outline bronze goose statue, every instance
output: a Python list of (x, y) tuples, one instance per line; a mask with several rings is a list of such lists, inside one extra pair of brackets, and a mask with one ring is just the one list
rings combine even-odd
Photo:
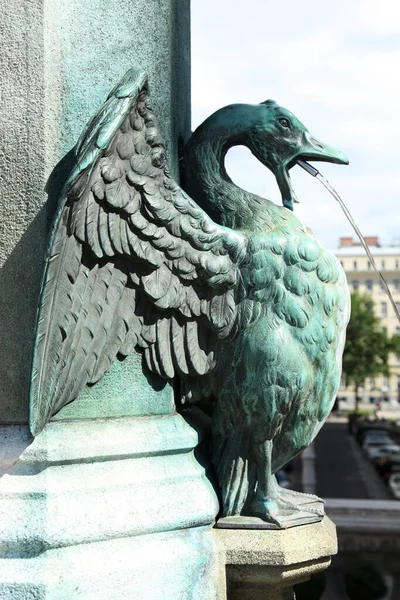
[[(46, 263), (38, 315), (30, 397), (32, 434), (37, 435), (56, 412), (75, 399), (85, 386), (97, 382), (116, 360), (138, 351), (143, 353), (144, 367), (168, 380), (179, 379), (183, 399), (194, 401), (212, 394), (218, 399), (212, 424), (213, 458), (221, 490), (223, 515), (254, 514), (275, 527), (285, 526), (286, 516), (297, 512), (297, 497), (279, 489), (273, 474), (311, 442), (330, 411), (338, 387), (349, 301), (345, 276), (336, 258), (322, 247), (292, 212), (293, 195), (288, 170), (301, 158), (347, 164), (344, 155), (314, 139), (293, 114), (270, 101), (257, 105), (232, 105), (213, 114), (193, 135), (185, 152), (187, 195), (170, 176), (161, 134), (149, 104), (146, 75), (140, 70), (130, 70), (88, 125), (76, 146), (76, 163), (66, 185), (54, 223)], [(229, 146), (243, 143), (274, 173), (282, 193), (283, 207), (236, 187), (226, 174), (223, 161)], [(309, 520), (315, 520), (316, 514), (309, 510)]]

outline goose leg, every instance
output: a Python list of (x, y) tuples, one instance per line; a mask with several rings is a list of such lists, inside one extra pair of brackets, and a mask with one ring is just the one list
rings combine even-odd
[(282, 511), (288, 508), (285, 502), (280, 499), (275, 478), (271, 471), (271, 462), (273, 444), (272, 440), (268, 440), (260, 444), (254, 444), (253, 447), (257, 468), (258, 482), (255, 496), (249, 506), (249, 512), (251, 516), (256, 516), (281, 528), (284, 526), (281, 517), (283, 516)]
[(275, 477), (271, 471), (272, 441), (268, 440), (261, 444), (253, 446), (257, 468), (258, 482), (255, 495), (246, 512), (251, 516), (257, 517), (280, 528), (285, 528), (289, 526), (289, 522), (299, 513), (303, 513), (303, 517), (309, 515), (310, 522), (321, 519), (323, 515), (323, 510), (318, 509), (303, 505), (296, 500), (304, 500), (301, 494), (289, 493), (278, 485)]

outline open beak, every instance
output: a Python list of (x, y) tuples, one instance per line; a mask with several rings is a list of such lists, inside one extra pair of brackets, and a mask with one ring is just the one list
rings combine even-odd
[(288, 168), (294, 165), (298, 159), (303, 160), (310, 160), (328, 162), (347, 165), (349, 161), (346, 155), (342, 152), (332, 147), (325, 144), (313, 136), (307, 131), (303, 135), (303, 142), (301, 150), (292, 163)]
[(325, 144), (313, 136), (306, 130), (303, 135), (303, 143), (298, 153), (284, 165), (279, 168), (276, 173), (277, 182), (281, 192), (283, 205), (293, 211), (293, 203), (298, 202), (292, 187), (289, 173), (289, 169), (298, 163), (298, 161), (321, 161), (345, 165), (349, 164), (349, 160), (344, 153), (332, 147)]

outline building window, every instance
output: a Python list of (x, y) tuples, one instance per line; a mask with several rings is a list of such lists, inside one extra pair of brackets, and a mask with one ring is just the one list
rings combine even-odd
[(367, 291), (372, 291), (373, 289), (373, 281), (371, 280), (366, 280), (365, 284), (366, 286)]
[(387, 376), (383, 376), (382, 387), (382, 391), (388, 391), (390, 390), (390, 386), (389, 377)]
[(385, 302), (381, 302), (380, 305), (380, 316), (382, 317), (386, 317), (387, 315), (387, 303)]
[(385, 291), (385, 288), (381, 280), (380, 283), (380, 287), (381, 291)]
[(384, 402), (389, 402), (390, 400), (391, 399), (387, 396), (384, 396), (383, 399)]
[(381, 261), (381, 268), (384, 269), (385, 269), (385, 261), (383, 258)]
[(394, 290), (396, 291), (400, 291), (400, 280), (394, 280), (393, 284), (394, 286)]
[(356, 270), (357, 270), (358, 267), (357, 262), (358, 261), (353, 261), (353, 269)]
[(400, 263), (400, 262), (397, 258), (395, 261), (395, 269), (399, 269)]
[(368, 259), (367, 264), (367, 269), (370, 270), (371, 270), (371, 263)]
[(355, 280), (353, 281), (352, 282), (352, 287), (354, 291), (358, 290), (359, 288), (359, 281)]
[(375, 404), (376, 399), (375, 398), (374, 396), (370, 396), (369, 399), (370, 404)]

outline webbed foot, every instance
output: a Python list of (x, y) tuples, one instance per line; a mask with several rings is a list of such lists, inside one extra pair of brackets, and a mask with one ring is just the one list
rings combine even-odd
[(296, 503), (301, 505), (306, 504), (314, 503), (316, 502), (320, 503), (325, 504), (324, 500), (316, 495), (297, 491), (284, 488), (276, 484), (276, 488), (279, 496), (282, 497), (291, 497), (296, 498)]
[(325, 501), (317, 496), (312, 494), (309, 494), (283, 488), (276, 484), (276, 490), (279, 498), (290, 506), (299, 510), (304, 510), (322, 516), (325, 514), (324, 507)]
[(280, 528), (286, 528), (285, 519), (287, 519), (293, 511), (293, 507), (289, 506), (287, 502), (283, 501), (279, 498), (273, 499), (254, 499), (249, 505), (245, 512), (246, 515), (259, 518)]
[(282, 529), (297, 525), (320, 521), (324, 516), (324, 511), (314, 506), (309, 505), (305, 506), (299, 505), (287, 499), (279, 497), (272, 499), (259, 499), (255, 498), (248, 506), (243, 513), (248, 516), (257, 517), (267, 523), (269, 523), (276, 528)]
[(321, 521), (324, 516), (323, 503), (315, 496), (284, 489), (278, 485), (275, 477), (271, 472), (271, 460), (273, 444), (272, 440), (267, 440), (262, 443), (253, 445), (254, 454), (257, 466), (257, 486), (253, 497), (249, 498), (247, 506), (245, 506), (242, 514), (262, 520), (267, 528), (284, 528)]

